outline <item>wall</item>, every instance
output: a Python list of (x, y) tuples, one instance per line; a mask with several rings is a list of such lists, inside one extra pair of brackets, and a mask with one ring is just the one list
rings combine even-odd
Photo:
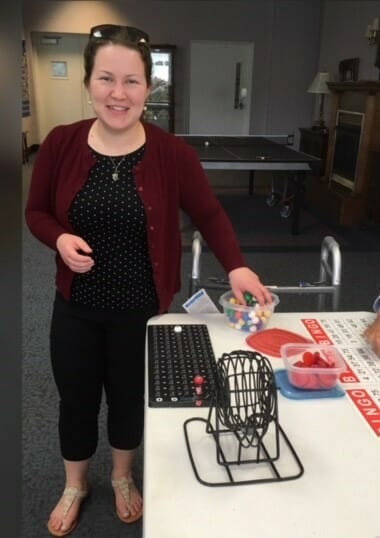
[(31, 39), (31, 31), (66, 33), (87, 34), (90, 27), (99, 23), (99, 21), (105, 21), (118, 23), (122, 16), (113, 6), (111, 2), (93, 1), (61, 1), (53, 2), (45, 1), (24, 0), (23, 5), (23, 25), (28, 57), (30, 83), (29, 88), (31, 100), (32, 115), (28, 118), (23, 118), (22, 123), (22, 129), (28, 131), (28, 142), (29, 146), (41, 143), (37, 135), (37, 131), (33, 117), (36, 114), (33, 89), (34, 85), (33, 76), (33, 53)]
[[(299, 127), (307, 127), (311, 125), (318, 112), (318, 98), (306, 92), (317, 70), (327, 70), (337, 77), (339, 60), (353, 57), (360, 57), (360, 78), (376, 79), (378, 74), (373, 65), (375, 48), (369, 46), (364, 35), (367, 26), (375, 16), (380, 16), (380, 0), (181, 0), (114, 0), (109, 2), (93, 1), (58, 1), (24, 0), (23, 7), (24, 35), (30, 52), (30, 31), (88, 34), (89, 27), (105, 22), (134, 25), (147, 30), (153, 43), (168, 43), (177, 45), (175, 73), (176, 87), (176, 132), (188, 132), (189, 84), (189, 46), (191, 40), (230, 40), (253, 41), (255, 48), (252, 85), (253, 89), (250, 133), (255, 134), (274, 134), (295, 133), (295, 148), (299, 142)], [(32, 118), (22, 121), (29, 131), (29, 144), (38, 143), (35, 136)], [(325, 118), (329, 113), (329, 98), (327, 97), (325, 107)], [(30, 88), (33, 93), (33, 81)]]
[(328, 70), (338, 81), (338, 65), (341, 60), (356, 57), (360, 58), (359, 80), (373, 80), (378, 78), (378, 69), (373, 65), (375, 58), (375, 46), (369, 46), (365, 34), (367, 27), (372, 21), (374, 17), (380, 16), (380, 0), (324, 0), (321, 34), (321, 44), (319, 58), (320, 68)]
[[(377, 80), (379, 76), (379, 70), (374, 66), (376, 47), (369, 45), (365, 35), (367, 27), (375, 17), (380, 16), (380, 0), (324, 0), (321, 33), (321, 44), (319, 58), (319, 67), (321, 71), (329, 71), (334, 81), (338, 79), (338, 65), (341, 60), (358, 57), (360, 61), (358, 79), (363, 80)], [(326, 103), (325, 115), (328, 119), (330, 101), (327, 96)]]
[[(281, 134), (293, 132), (298, 136), (298, 126), (311, 124), (313, 101), (305, 92), (316, 70), (319, 51), (319, 31), (321, 20), (321, 0), (245, 0), (223, 1), (201, 0), (123, 0), (108, 2), (76, 1), (51, 1), (26, 0), (23, 7), (24, 32), (28, 43), (31, 31), (38, 31), (86, 34), (91, 26), (102, 22), (129, 24), (142, 27), (149, 32), (153, 43), (169, 43), (177, 45), (175, 77), (176, 81), (176, 132), (186, 132), (188, 128), (188, 102), (189, 44), (192, 39), (253, 41), (255, 45), (251, 123), (251, 134)], [(30, 143), (33, 143), (33, 125), (30, 126)]]

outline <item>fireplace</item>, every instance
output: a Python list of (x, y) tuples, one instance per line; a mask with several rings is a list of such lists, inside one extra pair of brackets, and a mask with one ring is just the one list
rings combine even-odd
[(323, 218), (332, 223), (347, 226), (355, 226), (367, 223), (370, 207), (374, 207), (372, 201), (376, 199), (369, 187), (372, 181), (376, 186), (380, 184), (378, 173), (371, 168), (374, 152), (380, 152), (380, 81), (366, 80), (353, 81), (331, 82), (326, 84), (331, 91), (330, 104), (329, 136), (324, 176), (310, 180), (308, 197), (310, 203)]
[(331, 182), (339, 183), (350, 190), (354, 192), (356, 188), (357, 168), (364, 116), (364, 113), (344, 110), (337, 110), (334, 140), (334, 145), (331, 178)]

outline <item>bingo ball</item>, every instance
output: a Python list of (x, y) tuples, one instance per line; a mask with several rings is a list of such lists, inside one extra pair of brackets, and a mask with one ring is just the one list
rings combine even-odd
[(229, 327), (251, 333), (254, 333), (264, 329), (267, 325), (279, 301), (277, 294), (272, 293), (272, 302), (263, 306), (258, 303), (255, 298), (246, 292), (244, 296), (248, 306), (240, 304), (234, 296), (232, 290), (229, 290), (220, 297), (219, 302), (223, 308), (224, 314)]

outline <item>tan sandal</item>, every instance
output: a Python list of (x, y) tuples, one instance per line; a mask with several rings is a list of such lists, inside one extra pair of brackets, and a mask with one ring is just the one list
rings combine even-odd
[[(65, 488), (62, 496), (63, 500), (63, 520), (65, 519), (75, 500), (77, 498), (85, 499), (88, 495), (88, 490), (80, 490), (75, 487), (71, 486)], [(48, 530), (51, 535), (59, 537), (65, 536), (71, 533), (75, 528), (78, 522), (79, 516), (79, 511), (78, 516), (73, 522), (69, 529), (63, 530), (57, 530), (53, 528), (50, 519), (47, 525)]]
[[(128, 508), (130, 507), (131, 497), (130, 489), (130, 485), (134, 483), (132, 478), (128, 479), (124, 477), (117, 480), (112, 480), (112, 487), (119, 490)], [(132, 523), (136, 521), (142, 517), (143, 512), (143, 508), (141, 507), (140, 511), (134, 515), (130, 515), (126, 518), (117, 508), (117, 514), (120, 520), (126, 523)]]

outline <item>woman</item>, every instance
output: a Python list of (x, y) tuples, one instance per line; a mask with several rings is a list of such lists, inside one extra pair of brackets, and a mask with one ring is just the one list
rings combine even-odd
[(41, 241), (56, 251), (56, 290), (50, 335), (52, 368), (60, 398), (59, 417), (59, 435), (66, 477), (66, 487), (48, 522), (48, 529), (53, 536), (67, 535), (76, 527), (81, 503), (88, 493), (87, 477), (90, 460), (97, 447), (98, 417), (103, 386), (105, 391), (108, 411), (107, 424), (113, 464), (111, 479), (115, 494), (116, 513), (123, 522), (131, 523), (142, 516), (142, 498), (132, 479), (133, 458), (143, 434), (144, 352), (146, 322), (153, 315), (167, 311), (175, 293), (180, 290), (180, 267), (181, 247), (179, 221), (180, 209), (187, 213), (227, 272), (236, 297), (244, 303), (243, 292), (250, 291), (262, 305), (271, 300), (270, 294), (257, 275), (246, 267), (230, 222), (210, 188), (196, 153), (181, 139), (141, 120), (150, 89), (152, 66), (148, 35), (136, 28), (103, 25), (92, 28), (84, 54), (85, 84), (96, 118), (53, 128), (42, 144), (36, 157), (26, 209), (26, 219), (31, 232)]

